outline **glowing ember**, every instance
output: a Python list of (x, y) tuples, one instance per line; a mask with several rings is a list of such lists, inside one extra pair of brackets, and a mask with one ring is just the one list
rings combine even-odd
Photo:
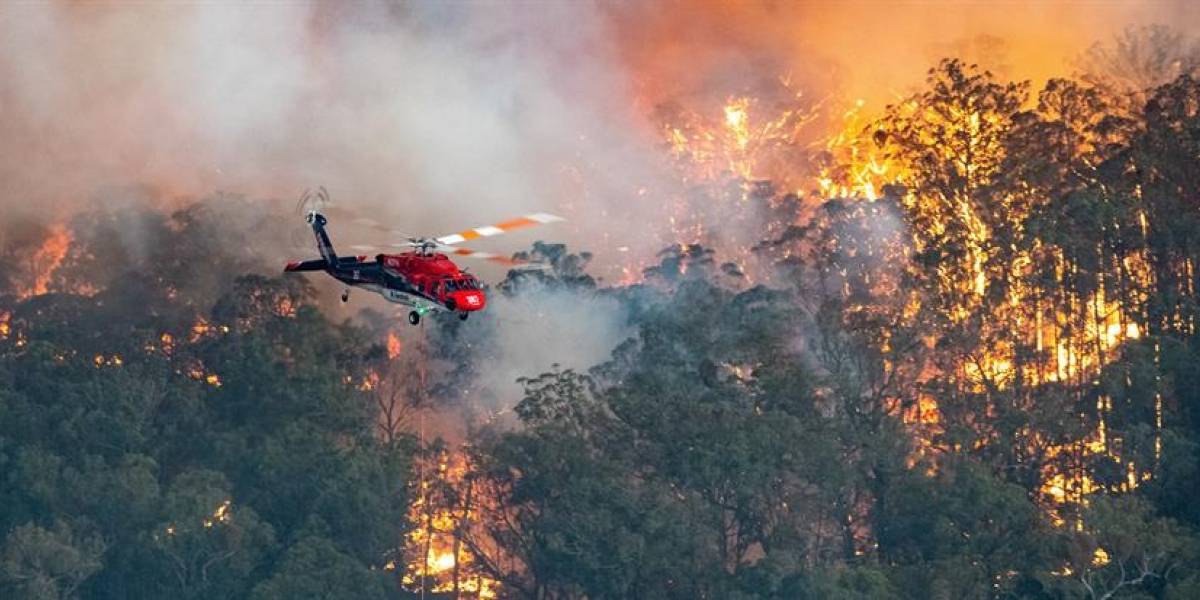
[(121, 367), (124, 363), (123, 358), (117, 354), (108, 355), (98, 354), (93, 357), (93, 363), (97, 368), (104, 367)]
[(194, 380), (203, 382), (213, 387), (222, 387), (222, 382), (217, 374), (207, 372), (203, 364), (196, 361), (187, 371), (187, 376)]
[(372, 371), (365, 375), (362, 379), (357, 388), (362, 391), (371, 391), (377, 389), (380, 383), (380, 375), (376, 372)]
[(230, 522), (232, 515), (230, 511), (231, 501), (225, 499), (217, 508), (209, 519), (205, 519), (203, 523), (205, 528), (211, 528), (217, 524), (222, 524)]
[(394, 331), (389, 331), (386, 342), (387, 353), (389, 360), (395, 360), (399, 356), (402, 349), (402, 345), (401, 341)]
[(194, 343), (205, 337), (218, 334), (224, 334), (229, 332), (229, 327), (226, 325), (214, 326), (202, 317), (199, 317), (192, 327), (188, 340), (190, 343)]

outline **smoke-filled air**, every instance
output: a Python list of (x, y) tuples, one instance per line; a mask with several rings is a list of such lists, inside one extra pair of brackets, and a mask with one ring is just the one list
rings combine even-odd
[(1200, 591), (1200, 144), (1200, 5), (1187, 1), (487, 1), (450, 2), (15, 2), (0, 4), (0, 478), (0, 597), (19, 599), (906, 599), (1198, 599)]

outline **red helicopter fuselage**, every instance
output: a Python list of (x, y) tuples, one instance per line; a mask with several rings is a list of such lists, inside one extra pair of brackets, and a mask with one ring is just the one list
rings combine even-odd
[(387, 254), (378, 255), (376, 259), (385, 273), (401, 277), (407, 284), (421, 295), (453, 310), (462, 311), (480, 311), (486, 306), (486, 297), (479, 280), (472, 275), (464, 272), (443, 253), (432, 253), (407, 252), (393, 255)]

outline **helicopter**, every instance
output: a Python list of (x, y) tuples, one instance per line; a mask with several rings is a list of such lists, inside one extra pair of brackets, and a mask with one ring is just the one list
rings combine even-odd
[[(423, 315), (437, 311), (455, 312), (461, 320), (466, 320), (472, 312), (483, 310), (486, 305), (486, 295), (478, 278), (457, 266), (446, 254), (487, 260), (501, 264), (518, 265), (524, 262), (496, 254), (476, 251), (457, 246), (460, 242), (497, 235), (521, 228), (564, 221), (562, 217), (546, 213), (534, 213), (492, 225), (474, 228), (436, 238), (405, 236), (404, 241), (388, 244), (388, 248), (409, 248), (403, 253), (378, 253), (370, 261), (367, 255), (337, 256), (326, 229), (329, 221), (320, 205), (307, 210), (305, 218), (315, 236), (320, 258), (288, 262), (284, 269), (288, 273), (323, 271), (347, 286), (340, 299), (345, 303), (349, 300), (350, 288), (357, 287), (379, 294), (386, 300), (409, 308), (408, 323), (418, 326)], [(361, 217), (353, 222), (396, 234), (400, 233)], [(316, 197), (317, 204), (328, 204), (328, 194), (321, 188)], [(381, 247), (357, 245), (350, 248), (360, 251), (376, 249)], [(301, 205), (313, 200), (307, 192), (301, 199)]]

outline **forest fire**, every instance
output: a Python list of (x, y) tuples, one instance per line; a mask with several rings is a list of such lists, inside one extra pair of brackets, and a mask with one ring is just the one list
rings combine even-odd
[(871, 116), (864, 100), (858, 98), (842, 115), (843, 126), (825, 141), (825, 148), (830, 158), (830, 165), (823, 167), (817, 177), (821, 198), (864, 198), (868, 200), (875, 200), (881, 197), (883, 186), (896, 180), (899, 175), (895, 166), (884, 156), (879, 147), (868, 135)]
[[(970, 26), (981, 37), (945, 36), (907, 4), (881, 20), (882, 7), (700, 4), (687, 11), (569, 3), (499, 12), (415, 4), (393, 10), (284, 8), (177, 23), (171, 15), (149, 17), (144, 32), (96, 7), (22, 17), (36, 40), (68, 40), (44, 65), (40, 45), (18, 40), (0, 63), (20, 93), (1, 89), (6, 136), (57, 159), (37, 169), (1, 168), (20, 197), (73, 197), (76, 209), (31, 207), (0, 239), (0, 475), (6, 484), (0, 520), (0, 597), (506, 598), (1192, 597), (1200, 586), (1200, 517), (1190, 496), (1199, 483), (1200, 245), (1200, 44), (1191, 31), (1136, 27), (1089, 50), (1058, 39), (1108, 35), (1090, 16), (1060, 32)], [(406, 327), (376, 297), (340, 305), (337, 281), (280, 277), (278, 259), (299, 220), (287, 198), (310, 178), (335, 189), (344, 209), (376, 214), (398, 247), (409, 229), (546, 202), (581, 225), (524, 253), (542, 264), (481, 274), (493, 311), (465, 321), (435, 312)], [(183, 62), (159, 42), (161, 24), (204, 52)], [(164, 123), (155, 148), (138, 148), (145, 132), (107, 130), (147, 121)], [(353, 246), (365, 226), (338, 220), (337, 248)], [(50, 102), (78, 79), (89, 84), (73, 103)], [(91, 155), (103, 165), (75, 178), (67, 167)], [(59, 171), (71, 181), (23, 190)], [(128, 60), (153, 47), (153, 69)], [(195, 135), (194, 113), (217, 125)]]
[[(873, 115), (859, 99), (834, 118), (823, 118), (822, 111), (834, 112), (832, 100), (810, 105), (800, 102), (802, 94), (793, 94), (795, 103), (772, 114), (762, 109), (764, 103), (750, 96), (730, 97), (722, 109), (723, 119), (708, 119), (676, 109), (663, 114), (676, 115), (664, 128), (665, 137), (688, 182), (716, 185), (726, 178), (741, 182), (744, 192), (737, 202), (744, 203), (752, 182), (762, 179), (787, 183), (783, 189), (814, 190), (822, 198), (844, 198), (868, 202), (880, 199), (885, 185), (904, 185), (899, 201), (927, 219), (928, 232), (916, 232), (908, 242), (916, 252), (928, 251), (929, 239), (944, 238), (951, 226), (963, 227), (963, 264), (937, 267), (938, 287), (961, 294), (962, 302), (949, 308), (950, 323), (963, 325), (975, 319), (1009, 328), (1010, 338), (973, 349), (952, 363), (924, 369), (929, 381), (951, 373), (974, 393), (1005, 392), (1011, 388), (1076, 383), (1096, 378), (1120, 356), (1124, 342), (1140, 339), (1144, 326), (1126, 301), (1110, 299), (1103, 284), (1086, 296), (1073, 298), (1071, 310), (1041, 300), (1053, 292), (1034, 283), (1030, 266), (1039, 258), (1030, 251), (1019, 251), (1010, 261), (1007, 273), (987, 265), (999, 226), (980, 213), (969, 196), (942, 197), (940, 190), (927, 197), (922, 191), (921, 159), (906, 163), (905, 152), (884, 130), (891, 123), (932, 124), (980, 141), (964, 168), (974, 178), (998, 177), (997, 169), (1005, 160), (998, 132), (1011, 126), (999, 112), (922, 108), (920, 99), (906, 100)], [(1042, 492), (1056, 503), (1085, 503), (1087, 495), (1100, 490), (1084, 469), (1054, 467), (1056, 454), (1071, 452), (1113, 458), (1129, 469), (1121, 489), (1131, 489), (1152, 475), (1119, 455), (1105, 439), (1105, 400), (1101, 397), (1099, 421), (1087, 438), (1048, 450), (1052, 464), (1044, 468)], [(922, 427), (915, 431), (922, 454), (937, 444), (926, 436), (939, 434), (937, 397), (922, 396), (905, 419)], [(680, 239), (699, 239), (704, 235), (700, 219), (683, 211), (671, 220)], [(1138, 287), (1151, 285), (1145, 267), (1148, 255), (1132, 254), (1124, 258), (1126, 276)], [(840, 122), (841, 128), (823, 136), (804, 130), (812, 124)], [(748, 248), (728, 248), (743, 265), (753, 261)], [(768, 223), (767, 229), (779, 231), (804, 222)], [(1053, 266), (1060, 279), (1071, 266), (1060, 260)], [(992, 289), (1006, 289), (1003, 302), (991, 301)], [(1005, 218), (1018, 224), (1029, 215), (1011, 212)], [(937, 143), (933, 137), (914, 140), (924, 146)], [(682, 201), (680, 211), (694, 210), (695, 203)], [(906, 306), (906, 313), (914, 317), (923, 309)], [(934, 151), (953, 152), (950, 145)], [(1154, 411), (1161, 414), (1161, 397)]]
[(28, 271), (31, 275), (31, 281), (25, 286), (19, 287), (16, 291), (18, 298), (24, 299), (45, 294), (49, 291), (51, 282), (55, 272), (66, 256), (71, 246), (72, 237), (69, 229), (61, 224), (56, 224), (50, 227), (48, 235), (37, 250), (29, 257)]
[(500, 590), (498, 582), (488, 576), (478, 563), (468, 536), (478, 536), (472, 522), (478, 519), (477, 513), (488, 508), (487, 502), (474, 482), (464, 452), (435, 453), (436, 464), (429, 470), (422, 468), (415, 499), (410, 506), (408, 516), (410, 530), (407, 537), (406, 555), (413, 558), (403, 567), (402, 582), (405, 588), (417, 593), (448, 594), (454, 597), (479, 598), (497, 598)]

